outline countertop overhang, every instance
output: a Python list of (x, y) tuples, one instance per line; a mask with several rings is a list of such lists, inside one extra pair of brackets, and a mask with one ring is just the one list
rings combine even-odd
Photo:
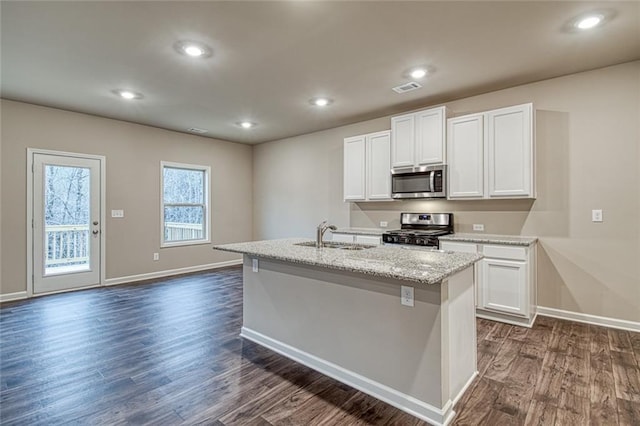
[(471, 266), (483, 257), (480, 253), (462, 253), (447, 251), (433, 251), (384, 246), (378, 246), (361, 250), (346, 250), (335, 248), (318, 248), (306, 246), (295, 245), (313, 240), (302, 238), (284, 239), (214, 245), (212, 249), (244, 254), (253, 257), (272, 259), (306, 265), (315, 266), (390, 278), (422, 284), (436, 284), (440, 283), (450, 276)]

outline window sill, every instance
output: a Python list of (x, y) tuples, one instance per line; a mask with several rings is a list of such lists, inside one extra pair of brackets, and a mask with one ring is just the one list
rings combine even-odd
[(160, 248), (169, 248), (174, 247), (191, 246), (200, 245), (211, 244), (211, 239), (206, 239), (208, 240), (195, 240), (183, 241), (169, 242), (165, 242), (161, 243)]

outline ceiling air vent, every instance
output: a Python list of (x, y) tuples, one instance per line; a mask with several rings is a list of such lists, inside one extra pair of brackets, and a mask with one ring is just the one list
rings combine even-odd
[(398, 93), (404, 93), (418, 89), (422, 87), (423, 86), (416, 82), (411, 81), (413, 82), (406, 83), (392, 88), (392, 90)]
[(208, 132), (208, 130), (204, 129), (197, 128), (193, 127), (189, 128), (188, 127), (187, 131), (198, 134), (203, 134)]

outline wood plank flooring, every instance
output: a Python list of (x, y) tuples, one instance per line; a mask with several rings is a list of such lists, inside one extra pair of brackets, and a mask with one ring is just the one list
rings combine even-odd
[[(66, 293), (4, 304), (0, 308), (0, 421), (1, 425), (113, 424), (188, 425), (423, 425), (427, 424), (384, 403), (237, 336), (242, 322), (242, 271), (235, 267), (144, 283)], [(478, 319), (479, 377), (458, 404), (455, 424), (518, 425), (563, 425), (602, 424), (640, 425), (640, 333), (626, 332), (540, 317), (532, 330)]]

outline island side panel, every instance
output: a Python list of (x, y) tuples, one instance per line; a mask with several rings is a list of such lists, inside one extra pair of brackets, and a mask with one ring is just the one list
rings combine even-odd
[(473, 284), (474, 276), (473, 266), (450, 276), (442, 285), (442, 306), (443, 364), (443, 400), (451, 399), (451, 404), (455, 404), (477, 374), (477, 341), (475, 311), (474, 288)]
[[(344, 272), (259, 258), (259, 272), (252, 272), (252, 257), (244, 255), (244, 321), (243, 328), (258, 333), (329, 362), (440, 409), (443, 403), (441, 391), (441, 302), (440, 285), (426, 285), (349, 272)], [(415, 287), (415, 307), (407, 307), (400, 304), (400, 285), (409, 285)]]

